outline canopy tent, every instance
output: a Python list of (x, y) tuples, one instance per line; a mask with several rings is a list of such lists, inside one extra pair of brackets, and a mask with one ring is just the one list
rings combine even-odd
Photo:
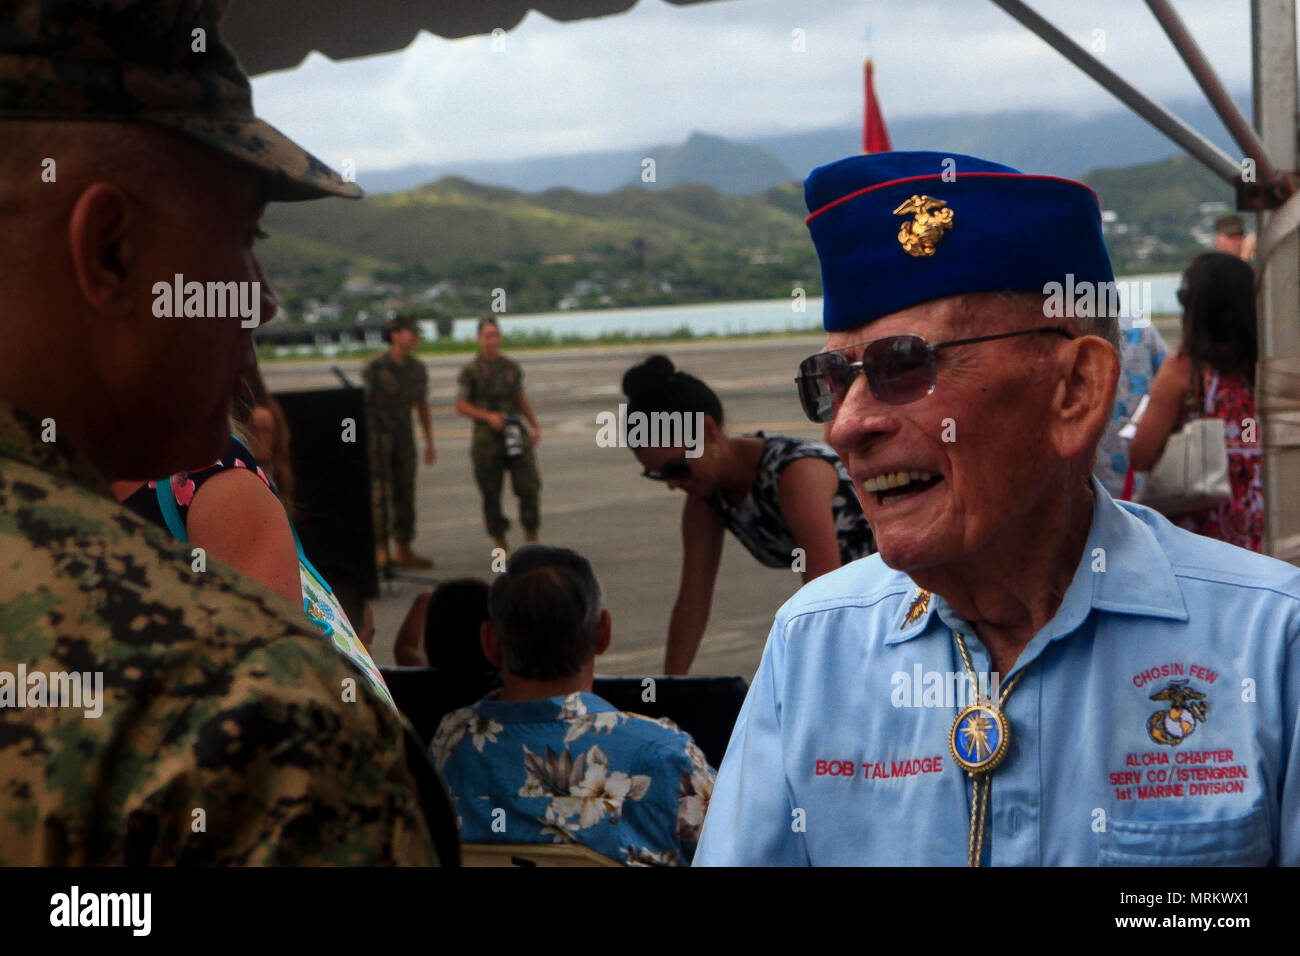
[(1240, 157), (1229, 156), (1138, 90), (1020, 0), (992, 0), (998, 6), (1046, 42), (1236, 190), (1238, 209), (1257, 211), (1259, 240), (1255, 263), (1258, 294), (1259, 352), (1256, 379), (1256, 411), (1259, 418), (1259, 444), (1263, 459), (1265, 553), (1300, 564), (1300, 233), (1300, 178), (1297, 174), (1297, 111), (1300, 104), (1296, 0), (1251, 0), (1254, 126), (1241, 113), (1169, 0), (1145, 0), (1151, 11), (1241, 150)]
[[(1260, 360), (1257, 392), (1265, 470), (1266, 551), (1278, 557), (1300, 563), (1300, 236), (1300, 192), (1297, 188), (1297, 0), (1251, 0), (1255, 118), (1253, 127), (1235, 106), (1168, 0), (1145, 1), (1255, 169), (1241, 176), (1238, 158), (1223, 153), (1064, 35), (1020, 0), (991, 0), (1082, 69), (1195, 158), (1237, 188), (1239, 207), (1259, 213)], [(514, 28), (531, 9), (562, 22), (626, 12), (636, 0), (366, 0), (277, 0), (273, 3), (233, 0), (222, 28), (250, 75), (295, 67), (314, 49), (337, 61), (406, 48), (421, 29), (452, 39)], [(662, 0), (680, 6), (718, 0)]]
[[(245, 70), (251, 75), (296, 67), (313, 50), (337, 61), (400, 50), (408, 46), (421, 29), (449, 39), (491, 33), (496, 29), (508, 30), (518, 25), (531, 9), (558, 21), (571, 21), (627, 12), (637, 0), (365, 0), (276, 0), (272, 2), (233, 0), (224, 20), (221, 33), (236, 51)], [(663, 0), (680, 6), (713, 0)]]

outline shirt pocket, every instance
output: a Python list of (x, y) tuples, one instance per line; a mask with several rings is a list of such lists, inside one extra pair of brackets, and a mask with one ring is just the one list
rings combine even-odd
[(1257, 807), (1244, 814), (1227, 819), (1201, 822), (1169, 822), (1113, 821), (1101, 836), (1099, 866), (1259, 866), (1267, 864), (1273, 854), (1264, 807)]

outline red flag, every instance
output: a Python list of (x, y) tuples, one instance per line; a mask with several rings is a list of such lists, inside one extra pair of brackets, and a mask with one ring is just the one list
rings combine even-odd
[(873, 83), (873, 62), (869, 59), (864, 63), (865, 69), (864, 85), (865, 91), (863, 133), (863, 153), (872, 153), (890, 151), (892, 147), (875, 95)]

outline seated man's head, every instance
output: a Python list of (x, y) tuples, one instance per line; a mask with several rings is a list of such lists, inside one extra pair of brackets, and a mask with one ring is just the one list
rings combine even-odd
[(504, 572), (493, 582), (488, 599), (489, 620), (482, 625), (482, 648), (489, 661), (502, 672), (508, 694), (521, 685), (537, 688), (540, 696), (557, 696), (542, 689), (551, 684), (560, 694), (582, 689), (590, 690), (595, 658), (609, 647), (611, 628), (609, 612), (604, 609), (601, 589), (588, 560), (570, 549), (531, 544), (514, 552)]
[[(975, 158), (928, 153), (895, 153), (856, 157), (815, 171), (807, 182), (809, 224), (822, 261), (828, 350), (844, 358), (814, 356), (801, 366), (800, 397), (813, 420), (831, 421), (830, 437), (852, 476), (885, 563), (910, 573), (936, 567), (977, 566), (993, 547), (1022, 541), (1055, 515), (1090, 499), (1089, 480), (1098, 444), (1109, 418), (1119, 369), (1116, 289), (1101, 234), (1096, 198), (1086, 187), (1058, 179), (1028, 176)], [(866, 375), (844, 367), (862, 361)]]
[(66, 5), (33, 5), (21, 28), (0, 32), (0, 189), (0, 287), (0, 396), (37, 419), (53, 418), (58, 441), (81, 447), (110, 479), (146, 479), (204, 465), (218, 457), (228, 434), (227, 416), (248, 356), (253, 326), (275, 314), (276, 302), (251, 249), (266, 202), (360, 192), (253, 115), (248, 81), (216, 30), (220, 4), (202, 4), (194, 22), (206, 30), (206, 52), (192, 52), (190, 33), (151, 7), (118, 3), (81, 6), (72, 17)]
[(488, 620), (488, 583), (475, 577), (443, 581), (435, 586), (429, 598), (425, 619), (424, 644), (428, 665), (451, 672), (479, 674), (492, 669), (491, 663), (484, 657), (481, 646), (482, 625)]

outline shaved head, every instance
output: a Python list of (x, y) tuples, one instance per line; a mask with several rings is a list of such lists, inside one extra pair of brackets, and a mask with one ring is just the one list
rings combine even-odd
[(7, 258), (33, 249), (33, 243), (20, 229), (44, 223), (57, 223), (69, 213), (72, 204), (83, 189), (94, 182), (111, 182), (134, 194), (146, 190), (171, 190), (184, 176), (183, 155), (204, 149), (167, 130), (139, 124), (96, 122), (73, 122), (3, 121), (0, 126), (5, 145), (0, 154), (0, 249)]
[(276, 307), (251, 251), (251, 237), (264, 204), (265, 182), (252, 168), (174, 132), (140, 123), (4, 121), (0, 130), (0, 332), (13, 347), (0, 351), (0, 397), (39, 417), (56, 419), (60, 435), (88, 452), (110, 479), (148, 479), (210, 463), (220, 452), (233, 385), (249, 345), (252, 330), (241, 328), (237, 317), (160, 317), (155, 310), (155, 287), (182, 274), (186, 281), (258, 283), (264, 322)]

